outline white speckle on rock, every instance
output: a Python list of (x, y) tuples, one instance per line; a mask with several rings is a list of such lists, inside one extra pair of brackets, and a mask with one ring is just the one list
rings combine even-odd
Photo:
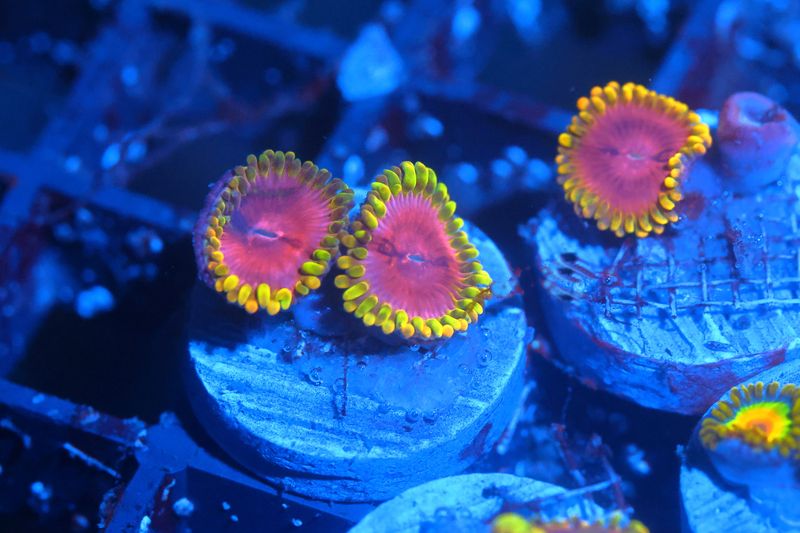
[(173, 505), (172, 509), (175, 514), (180, 517), (189, 517), (193, 512), (195, 508), (194, 504), (187, 498), (183, 497), (176, 501)]
[(86, 319), (94, 317), (95, 315), (109, 311), (114, 307), (115, 302), (113, 294), (105, 287), (98, 285), (80, 292), (75, 303), (75, 309), (78, 315)]
[(30, 488), (31, 494), (41, 501), (45, 501), (49, 500), (52, 495), (52, 490), (40, 481), (36, 481), (31, 484)]
[(400, 54), (395, 50), (391, 41), (382, 25), (372, 24), (364, 27), (361, 33), (345, 54), (342, 60), (337, 80), (338, 85), (345, 99), (349, 101), (355, 101), (389, 94), (398, 88), (404, 78), (404, 65)]

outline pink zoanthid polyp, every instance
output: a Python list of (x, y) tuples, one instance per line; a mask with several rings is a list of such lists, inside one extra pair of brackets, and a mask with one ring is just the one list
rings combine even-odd
[(438, 180), (435, 172), (421, 163), (402, 162), (399, 166), (386, 170), (376, 178), (348, 234), (341, 239), (348, 252), (338, 259), (338, 266), (345, 272), (335, 278), (335, 284), (343, 290), (344, 308), (371, 327), (380, 327), (385, 334), (400, 333), (404, 338), (421, 340), (448, 337), (477, 321), (485, 301), (491, 294), (491, 278), (477, 259), (478, 251), (470, 242), (462, 219), (455, 216), (455, 203), (450, 199), (446, 185)]
[(330, 174), (310, 162), (302, 164), (293, 153), (267, 150), (258, 157), (250, 155), (245, 166), (239, 166), (224, 175), (211, 190), (194, 231), (194, 247), (200, 278), (217, 291), (225, 294), (228, 301), (239, 305), (251, 314), (262, 308), (272, 315), (289, 308), (296, 298), (318, 288), (324, 275), (338, 256), (340, 235), (346, 226), (348, 212), (352, 205), (353, 193), (341, 180), (331, 178)]
[(620, 86), (616, 81), (601, 87), (593, 87), (588, 97), (580, 97), (577, 102), (578, 113), (558, 140), (558, 180), (578, 215), (595, 221), (598, 229), (611, 231), (620, 237), (630, 233), (643, 238), (651, 233), (662, 234), (667, 224), (678, 221), (675, 205), (682, 199), (681, 184), (687, 178), (692, 160), (697, 156), (705, 154), (712, 141), (708, 126), (682, 102), (632, 83)]

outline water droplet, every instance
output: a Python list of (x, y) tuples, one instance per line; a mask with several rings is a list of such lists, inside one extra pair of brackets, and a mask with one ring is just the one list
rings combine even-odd
[(466, 518), (470, 518), (473, 516), (472, 512), (469, 508), (465, 507), (461, 507), (456, 510), (459, 517), (463, 519)]
[(732, 321), (732, 325), (735, 329), (739, 330), (743, 330), (749, 328), (751, 324), (749, 317), (745, 316), (741, 316), (736, 319)]
[(430, 115), (422, 114), (417, 119), (413, 125), (414, 132), (420, 137), (431, 137), (435, 138), (441, 136), (444, 130), (444, 127), (440, 120)]
[(75, 173), (80, 169), (81, 165), (81, 158), (75, 155), (71, 155), (65, 159), (64, 166), (65, 170), (70, 173)]
[(467, 162), (463, 162), (456, 165), (455, 170), (456, 175), (458, 179), (467, 184), (473, 184), (478, 181), (479, 175), (478, 169), (473, 165)]
[(451, 32), (456, 41), (461, 42), (465, 41), (475, 34), (481, 24), (481, 16), (479, 11), (471, 5), (463, 5), (457, 9), (453, 17), (451, 25)]
[(515, 165), (523, 165), (526, 161), (528, 157), (526, 151), (522, 147), (515, 145), (510, 145), (505, 150), (505, 157)]
[(361, 360), (359, 361), (358, 361), (356, 366), (357, 366), (358, 369), (363, 371), (367, 366), (367, 365), (366, 361)]
[(410, 423), (415, 423), (419, 420), (420, 416), (420, 413), (418, 409), (414, 408), (410, 409), (406, 413), (405, 419)]
[(438, 519), (446, 519), (451, 517), (452, 515), (452, 511), (448, 508), (444, 507), (440, 507), (435, 510), (435, 517)]
[(364, 144), (365, 148), (370, 152), (374, 152), (384, 146), (388, 141), (388, 134), (384, 128), (377, 126), (369, 134)]
[(291, 521), (293, 526), (298, 528), (302, 526), (303, 524), (302, 520), (298, 518), (293, 518)]
[(337, 79), (337, 84), (346, 100), (353, 101), (389, 94), (399, 87), (403, 79), (404, 67), (403, 61), (383, 27), (377, 24), (371, 24), (364, 27), (359, 36), (353, 43), (342, 58)]
[(353, 154), (348, 157), (344, 163), (343, 168), (344, 177), (350, 182), (357, 182), (363, 177), (364, 171), (364, 164), (362, 159), (358, 156)]
[(491, 162), (491, 169), (494, 175), (504, 179), (508, 178), (512, 175), (513, 171), (513, 166), (507, 160), (501, 159), (497, 159)]
[(428, 411), (423, 414), (423, 421), (429, 424), (434, 424), (437, 419), (439, 415), (439, 414), (438, 410), (431, 410), (433, 411)]
[(458, 365), (458, 370), (463, 373), (469, 373), (469, 368), (466, 364), (462, 363)]
[(109, 169), (114, 166), (119, 162), (121, 154), (120, 147), (119, 143), (115, 143), (108, 146), (104, 152), (101, 158), (101, 165), (103, 169)]
[(133, 140), (128, 146), (126, 153), (126, 160), (130, 162), (137, 162), (143, 159), (147, 152), (147, 144), (141, 140)]
[(491, 352), (485, 351), (479, 355), (478, 361), (478, 365), (482, 367), (485, 367), (489, 365), (492, 360), (492, 356)]
[(307, 378), (310, 383), (316, 386), (322, 385), (323, 381), (320, 375), (322, 369), (319, 367), (315, 367), (307, 374)]
[(139, 79), (139, 72), (138, 68), (134, 65), (126, 65), (120, 73), (120, 78), (124, 85), (128, 87), (133, 87), (138, 83)]

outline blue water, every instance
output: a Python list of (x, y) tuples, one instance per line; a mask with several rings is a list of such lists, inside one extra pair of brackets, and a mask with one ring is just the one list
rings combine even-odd
[[(758, 90), (798, 113), (800, 7), (794, 2), (643, 0), (572, 1), (506, 0), (484, 1), (288, 1), (72, 0), (50, 3), (0, 2), (0, 383), (8, 393), (0, 399), (0, 531), (92, 531), (112, 520), (120, 500), (135, 502), (153, 513), (120, 508), (141, 530), (344, 531), (370, 508), (344, 509), (294, 500), (246, 483), (234, 457), (227, 456), (197, 424), (182, 387), (187, 302), (195, 281), (190, 232), (211, 183), (250, 154), (269, 148), (287, 150), (324, 165), (353, 186), (366, 186), (379, 171), (407, 159), (425, 161), (449, 186), (460, 212), (494, 239), (518, 275), (530, 324), (538, 331), (528, 361), (528, 378), (533, 387), (506, 453), (491, 452), (477, 462), (474, 471), (503, 471), (575, 488), (616, 480), (593, 495), (603, 509), (624, 508), (657, 532), (675, 532), (680, 526), (677, 447), (686, 443), (698, 418), (655, 411), (588, 387), (550, 364), (548, 335), (534, 291), (538, 280), (517, 229), (548, 202), (562, 197), (553, 180), (556, 140), (580, 96), (612, 79), (657, 85), (711, 116), (727, 96), (737, 90)], [(151, 428), (164, 426), (164, 412), (173, 412), (193, 441), (219, 461), (215, 466), (185, 468), (159, 504), (161, 487), (134, 488), (136, 445), (115, 436), (118, 419), (135, 417)], [(88, 434), (82, 422), (60, 420), (53, 410), (36, 411), (53, 397), (89, 407), (116, 420)], [(71, 442), (119, 476), (63, 452)], [(174, 447), (185, 452), (189, 447), (175, 435)]]

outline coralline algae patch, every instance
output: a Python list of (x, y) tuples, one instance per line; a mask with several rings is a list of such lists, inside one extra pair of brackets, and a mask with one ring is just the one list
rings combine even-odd
[(216, 441), (248, 469), (283, 486), (288, 491), (327, 500), (368, 501), (387, 498), (424, 481), (461, 472), (491, 448), (511, 421), (521, 394), (529, 330), (511, 272), (496, 246), (476, 228), (465, 226), (485, 265), (498, 275), (496, 296), (488, 302), (479, 323), (438, 342), (418, 344), (386, 344), (383, 333), (364, 335), (364, 326), (338, 308), (340, 322), (355, 322), (345, 328), (360, 328), (362, 334), (331, 336), (300, 328), (290, 312), (273, 318), (263, 313), (250, 316), (202, 286), (196, 288), (192, 301), (187, 384), (197, 417)]
[(796, 149), (800, 136), (800, 126), (790, 113), (765, 96), (750, 92), (733, 94), (725, 103), (720, 112), (718, 134), (720, 140), (721, 164), (723, 171), (730, 180), (730, 187), (747, 193), (758, 193), (761, 188), (781, 178), (784, 173), (789, 159)]
[[(765, 187), (756, 195), (738, 194), (728, 186), (730, 178), (720, 169), (712, 148), (711, 156), (694, 162), (689, 180), (682, 184), (682, 201), (675, 207), (681, 219), (653, 238), (618, 240), (594, 228), (570, 212), (564, 200), (546, 208), (520, 231), (530, 248), (539, 277), (538, 294), (548, 312), (544, 314), (558, 349), (555, 360), (590, 386), (602, 388), (648, 407), (690, 414), (702, 413), (726, 390), (748, 377), (791, 358), (786, 346), (800, 335), (800, 303), (795, 296), (800, 287), (797, 277), (798, 201), (796, 176), (789, 172), (793, 159), (787, 160), (782, 179)], [(768, 121), (758, 128), (771, 128)]]
[[(681, 489), (684, 513), (693, 533), (720, 531), (746, 531), (756, 533), (767, 533), (800, 530), (800, 513), (796, 505), (800, 498), (800, 482), (797, 477), (800, 466), (800, 452), (797, 445), (800, 440), (800, 393), (797, 385), (800, 380), (800, 360), (793, 360), (765, 371), (747, 382), (734, 387), (709, 409), (701, 420), (684, 454), (681, 472)], [(790, 350), (800, 352), (800, 346), (796, 342)]]

